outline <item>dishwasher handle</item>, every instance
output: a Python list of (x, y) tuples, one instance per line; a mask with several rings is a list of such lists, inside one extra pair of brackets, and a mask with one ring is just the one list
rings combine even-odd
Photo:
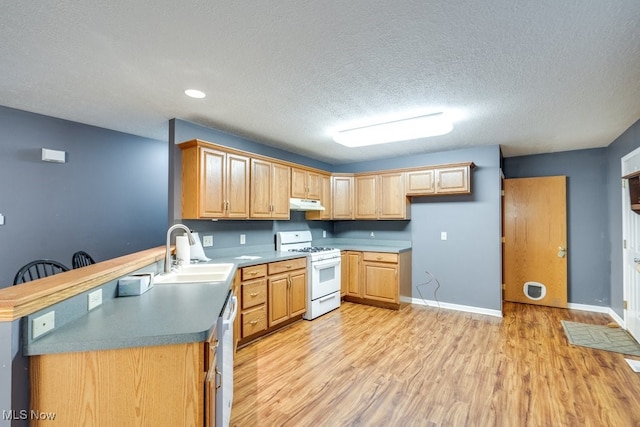
[(234, 295), (230, 297), (231, 311), (228, 318), (227, 319), (223, 319), (223, 328), (226, 330), (230, 330), (237, 315), (238, 307), (237, 297)]

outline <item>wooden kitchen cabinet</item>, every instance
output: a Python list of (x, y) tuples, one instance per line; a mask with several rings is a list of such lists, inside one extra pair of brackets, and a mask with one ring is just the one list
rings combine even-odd
[(354, 179), (355, 183), (355, 219), (410, 219), (410, 204), (405, 192), (404, 183), (404, 172), (389, 173), (364, 175), (356, 175)]
[(345, 296), (350, 296), (358, 298), (362, 298), (362, 288), (361, 284), (362, 278), (362, 252), (354, 251), (346, 251), (346, 263), (341, 267), (346, 269), (346, 273)]
[(321, 174), (314, 172), (298, 168), (291, 168), (291, 197), (312, 200), (320, 200), (321, 196)]
[(310, 211), (306, 212), (306, 220), (331, 220), (333, 217), (333, 211), (332, 207), (333, 203), (332, 198), (332, 179), (330, 175), (321, 175), (320, 178), (321, 181), (320, 186), (320, 203), (325, 209), (321, 211)]
[(406, 172), (406, 183), (407, 187), (406, 192), (407, 196), (422, 196), (437, 195), (460, 194), (471, 194), (471, 170), (476, 166), (471, 162), (466, 163), (454, 164), (429, 167), (411, 170)]
[(399, 300), (401, 291), (411, 291), (411, 251), (399, 253), (347, 251), (347, 272), (348, 280), (345, 298), (348, 301), (396, 309), (400, 307)]
[(240, 297), (241, 336), (241, 339), (245, 339), (259, 333), (266, 331), (268, 326), (267, 317), (267, 264), (261, 264), (253, 266), (241, 268), (240, 272), (242, 279)]
[(290, 195), (290, 182), (291, 168), (283, 164), (251, 158), (251, 170), (250, 183), (251, 191), (250, 218), (289, 219), (290, 215), (289, 203)]
[(354, 219), (354, 180), (353, 175), (349, 174), (350, 175), (333, 175), (332, 178), (333, 219)]
[(299, 258), (291, 260), (270, 263), (269, 268), (268, 291), (269, 295), (268, 299), (269, 327), (277, 325), (290, 319), (303, 314), (306, 312), (306, 258)]
[(235, 218), (249, 218), (249, 158), (241, 155), (214, 148), (197, 140), (180, 144), (182, 159), (182, 217), (192, 219)]
[[(215, 402), (215, 386), (206, 381), (206, 373), (214, 364), (210, 342), (191, 343), (82, 352), (49, 354), (30, 357), (30, 372), (31, 408), (56, 413), (55, 421), (45, 420), (42, 425), (57, 425), (61, 426), (82, 425), (107, 426), (142, 425), (203, 426), (207, 410), (210, 418), (214, 408), (204, 402)], [(35, 419), (31, 425), (40, 425)]]
[(347, 289), (349, 281), (348, 253), (348, 251), (341, 251), (341, 294), (340, 292), (341, 298), (345, 296), (347, 292)]

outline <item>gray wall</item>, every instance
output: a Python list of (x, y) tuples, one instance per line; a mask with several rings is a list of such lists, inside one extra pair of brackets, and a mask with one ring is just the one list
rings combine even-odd
[[(0, 226), (0, 287), (10, 286), (18, 269), (31, 260), (43, 258), (55, 259), (70, 267), (72, 254), (78, 250), (86, 250), (98, 261), (112, 258), (163, 244), (167, 225), (167, 182), (168, 158), (166, 142), (154, 140), (8, 108), (0, 106), (0, 212), (6, 216), (5, 225)], [(60, 164), (41, 161), (41, 147), (67, 151), (67, 164)]]
[(505, 158), (502, 166), (506, 178), (538, 177), (562, 175), (567, 176), (567, 238), (568, 260), (568, 302), (573, 303), (602, 306), (609, 306), (611, 302), (609, 284), (610, 267), (609, 256), (610, 251), (609, 210), (606, 203), (608, 193), (607, 170), (607, 148), (598, 148), (557, 153)]
[(640, 119), (612, 143), (608, 148), (608, 198), (602, 201), (607, 201), (608, 209), (610, 245), (610, 275), (609, 279), (611, 307), (621, 318), (624, 314), (623, 305), (623, 285), (622, 218), (621, 163), (622, 158), (640, 146)]
[[(412, 256), (413, 298), (421, 298), (415, 287), (427, 281), (426, 270), (436, 277), (441, 285), (435, 298), (433, 286), (421, 287), (422, 297), (431, 300), (436, 298), (442, 302), (500, 311), (502, 306), (501, 287), (501, 187), (500, 154), (498, 145), (386, 159), (377, 161), (338, 165), (336, 172), (362, 172), (427, 165), (473, 161), (477, 166), (472, 173), (472, 196), (421, 197), (411, 199), (411, 221), (343, 221), (334, 223), (334, 236), (342, 238), (369, 238), (373, 230), (377, 239), (411, 240), (413, 247)], [(446, 231), (449, 238), (445, 241), (440, 240), (441, 231)]]

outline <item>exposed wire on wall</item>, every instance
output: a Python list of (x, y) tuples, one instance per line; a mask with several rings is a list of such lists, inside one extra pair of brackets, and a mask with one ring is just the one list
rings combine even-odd
[[(420, 288), (435, 283), (435, 286), (433, 292), (433, 297), (436, 303), (438, 309), (441, 309), (439, 301), (437, 297), (437, 292), (441, 286), (437, 278), (430, 272), (425, 270), (427, 277), (427, 281), (423, 283), (416, 285), (416, 288), (421, 298), (426, 306), (430, 306), (430, 305), (425, 298)], [(437, 318), (439, 317), (439, 313), (436, 317)]]

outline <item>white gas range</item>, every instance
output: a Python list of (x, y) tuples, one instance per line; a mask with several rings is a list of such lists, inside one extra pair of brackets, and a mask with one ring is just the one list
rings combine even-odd
[(302, 317), (307, 320), (311, 320), (340, 307), (341, 267), (340, 249), (311, 246), (312, 237), (311, 232), (307, 231), (276, 232), (276, 250), (280, 252), (298, 252), (306, 254), (307, 260), (307, 311)]

